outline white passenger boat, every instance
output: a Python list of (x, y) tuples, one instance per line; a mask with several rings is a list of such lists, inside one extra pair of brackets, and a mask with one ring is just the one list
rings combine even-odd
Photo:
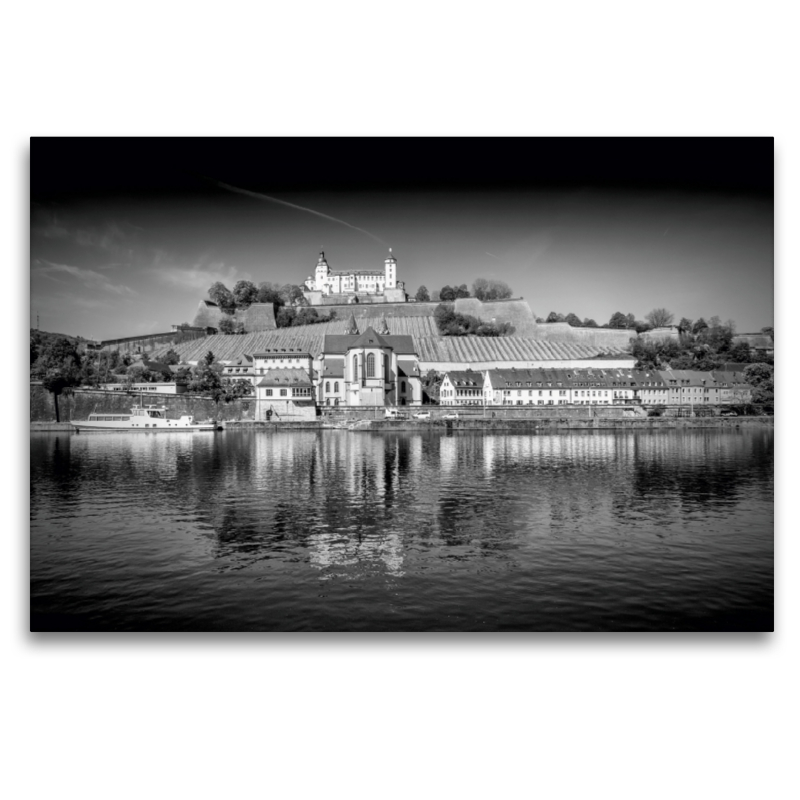
[(125, 414), (102, 412), (92, 412), (87, 420), (72, 420), (70, 424), (78, 431), (127, 431), (160, 432), (214, 431), (218, 429), (217, 421), (195, 422), (192, 415), (184, 415), (177, 419), (171, 419), (167, 417), (167, 406), (146, 405), (133, 407), (130, 414)]

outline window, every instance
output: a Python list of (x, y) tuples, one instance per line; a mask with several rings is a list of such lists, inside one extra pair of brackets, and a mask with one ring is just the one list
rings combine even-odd
[(357, 355), (353, 355), (353, 380), (356, 380), (358, 376), (358, 359)]
[(287, 389), (280, 389), (280, 396), (282, 397), (286, 397), (287, 395)]
[(273, 390), (271, 389), (266, 389), (265, 392), (265, 396), (270, 397), (274, 396), (273, 395)]
[(326, 382), (325, 385), (325, 392), (328, 393), (330, 392), (330, 382)]
[(339, 392), (339, 383), (337, 380), (334, 385), (334, 392), (337, 393)]
[(401, 381), (400, 384), (400, 390), (402, 394), (404, 394), (406, 390), (406, 385), (404, 381)]
[(367, 377), (375, 377), (375, 357), (373, 353), (369, 353), (367, 357)]

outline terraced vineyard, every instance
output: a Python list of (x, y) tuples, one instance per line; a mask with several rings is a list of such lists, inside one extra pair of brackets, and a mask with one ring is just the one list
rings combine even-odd
[[(454, 362), (465, 363), (496, 361), (541, 361), (575, 359), (589, 359), (605, 356), (622, 356), (624, 351), (614, 348), (538, 340), (525, 337), (445, 337), (438, 335), (434, 320), (430, 317), (387, 317), (386, 322), (391, 335), (412, 335), (421, 362)], [(315, 356), (321, 352), (325, 334), (344, 334), (348, 320), (337, 320), (332, 322), (242, 335), (215, 335), (184, 343), (174, 348), (184, 362), (196, 362), (209, 351), (213, 352), (217, 360), (225, 362), (236, 360), (244, 355), (271, 349), (284, 349), (310, 353)], [(365, 330), (365, 320), (360, 320), (359, 330)], [(378, 320), (369, 320), (375, 328), (379, 328)], [(163, 355), (166, 350), (155, 353), (156, 360)]]

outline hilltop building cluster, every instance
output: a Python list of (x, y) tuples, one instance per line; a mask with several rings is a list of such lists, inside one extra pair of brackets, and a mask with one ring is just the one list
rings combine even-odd
[(314, 275), (307, 278), (304, 283), (304, 294), (310, 305), (318, 305), (335, 303), (384, 302), (407, 302), (403, 281), (397, 281), (397, 261), (394, 257), (390, 248), (382, 270), (332, 270), (325, 257), (324, 251), (320, 252)]

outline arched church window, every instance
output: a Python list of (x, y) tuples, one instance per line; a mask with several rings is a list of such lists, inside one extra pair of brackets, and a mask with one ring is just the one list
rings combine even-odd
[(339, 383), (337, 380), (334, 385), (334, 392), (337, 393), (339, 392)]
[(328, 380), (325, 385), (325, 392), (328, 393), (330, 392), (330, 383)]
[(367, 377), (375, 377), (375, 355), (371, 352), (367, 357)]
[(357, 355), (353, 355), (353, 380), (356, 380), (358, 376), (358, 359)]

